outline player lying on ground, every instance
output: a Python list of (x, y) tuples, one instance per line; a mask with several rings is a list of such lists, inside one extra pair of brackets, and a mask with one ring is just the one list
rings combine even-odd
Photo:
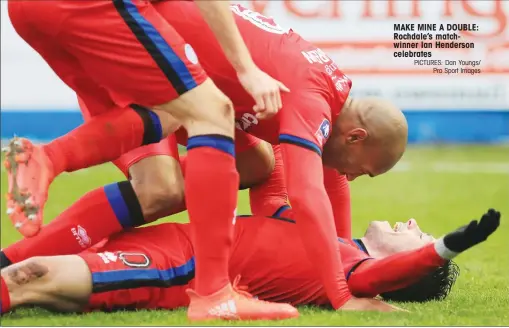
[[(119, 233), (102, 246), (75, 255), (31, 258), (1, 271), (1, 287), (2, 313), (26, 305), (36, 305), (56, 311), (77, 312), (94, 310), (137, 309), (173, 309), (190, 304), (185, 289), (193, 288), (195, 264), (189, 224), (165, 223), (160, 225), (134, 229)], [(474, 220), (469, 224), (437, 240), (421, 232), (415, 220), (397, 224), (393, 230), (388, 222), (371, 222), (363, 238), (356, 240), (337, 239), (349, 288), (354, 296), (373, 297), (380, 294), (386, 300), (420, 302), (445, 299), (459, 274), (458, 267), (451, 259), (471, 247), (485, 240), (499, 225), (500, 213), (490, 209), (479, 221)], [(312, 304), (321, 306), (330, 304), (318, 274), (307, 257), (303, 243), (299, 241), (297, 228), (292, 219), (283, 217), (287, 214), (283, 206), (274, 217), (242, 216), (237, 218), (234, 241), (229, 266), (230, 277), (235, 279), (234, 288), (245, 291), (263, 300), (286, 302), (296, 305)], [(227, 302), (217, 307), (216, 311), (228, 310), (231, 305)], [(386, 312), (395, 309), (386, 304)]]
[[(360, 309), (372, 305), (352, 300), (347, 286), (335, 240), (335, 227), (342, 237), (349, 234), (350, 221), (341, 216), (334, 206), (342, 206), (328, 191), (323, 183), (327, 169), (322, 169), (323, 164), (333, 167), (332, 179), (340, 180), (340, 172), (351, 179), (364, 174), (375, 176), (386, 172), (399, 160), (406, 146), (407, 124), (401, 112), (390, 103), (372, 99), (349, 99), (351, 82), (327, 55), (292, 31), (283, 29), (272, 20), (237, 5), (231, 7), (236, 16), (236, 22), (254, 59), (264, 70), (290, 87), (293, 92), (282, 95), (286, 109), (270, 120), (260, 121), (253, 113), (253, 100), (242, 88), (235, 71), (226, 59), (194, 3), (176, 1), (155, 3), (152, 7), (191, 43), (206, 70), (216, 85), (233, 100), (238, 128), (274, 144), (281, 143), (290, 199), (295, 211), (301, 238), (304, 242), (309, 255), (319, 272), (334, 308), (342, 308), (347, 303)], [(30, 224), (25, 215), (27, 206), (43, 207), (49, 183), (57, 174), (116, 159), (124, 152), (140, 145), (147, 133), (145, 126), (153, 126), (149, 119), (144, 126), (133, 112), (129, 115), (110, 115), (106, 118), (96, 118), (45, 148), (33, 148), (28, 144), (22, 144), (21, 151), (27, 150), (27, 156), (20, 156), (20, 164), (10, 168), (11, 179), (28, 192), (27, 197), (32, 203), (17, 202), (12, 210), (11, 220), (22, 225)], [(108, 217), (108, 225), (119, 230), (144, 223), (146, 199), (126, 181), (121, 192), (119, 186), (104, 188), (113, 194), (122, 211), (115, 211), (102, 189), (96, 193)], [(195, 192), (205, 197), (222, 199), (222, 190), (209, 191), (210, 185), (197, 186), (198, 175), (188, 173), (186, 179), (193, 179), (193, 188), (185, 187), (187, 193)], [(105, 130), (111, 134), (111, 126), (135, 126), (127, 139), (115, 135), (105, 139)], [(192, 206), (196, 211), (200, 211), (200, 231), (216, 229), (215, 223), (202, 220), (208, 212), (207, 207)], [(205, 250), (197, 240), (197, 258), (214, 257), (210, 248)], [(221, 184), (237, 182), (232, 174), (232, 179), (216, 177)], [(34, 224), (40, 224), (40, 211), (36, 209)], [(203, 267), (198, 265), (198, 276), (210, 276), (209, 272), (201, 274)], [(229, 202), (220, 216), (233, 213), (227, 211), (231, 206)], [(196, 160), (193, 172), (199, 172), (200, 168)], [(230, 240), (225, 230), (221, 240)], [(216, 253), (227, 254), (226, 247)], [(186, 199), (187, 204), (197, 204), (193, 201)], [(195, 141), (187, 146), (192, 150)], [(202, 164), (209, 162), (202, 157)], [(28, 156), (33, 149), (34, 157)], [(213, 236), (220, 240), (218, 233)]]

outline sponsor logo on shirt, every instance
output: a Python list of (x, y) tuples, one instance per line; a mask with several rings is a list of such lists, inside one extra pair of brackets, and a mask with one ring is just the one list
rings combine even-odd
[(102, 259), (105, 264), (109, 264), (111, 262), (116, 262), (118, 258), (118, 256), (117, 255), (111, 252), (105, 252), (101, 253), (97, 253), (98, 256)]
[(330, 121), (326, 119), (324, 119), (315, 134), (315, 136), (320, 146), (324, 146), (323, 145), (328, 138), (330, 134), (331, 126)]
[(105, 264), (114, 263), (118, 260), (122, 261), (123, 264), (129, 267), (134, 268), (142, 268), (149, 267), (151, 263), (150, 259), (147, 255), (142, 253), (120, 252), (113, 253), (111, 252), (102, 252), (97, 254), (102, 260)]
[(334, 82), (336, 90), (341, 92), (350, 88), (350, 79), (345, 75), (344, 75), (339, 78), (336, 78)]
[(79, 225), (78, 224), (75, 228), (71, 228), (71, 231), (78, 243), (82, 248), (87, 248), (91, 246), (91, 240), (87, 233), (86, 229)]
[(253, 125), (258, 125), (259, 121), (256, 117), (256, 116), (250, 113), (244, 113), (240, 119), (237, 119), (235, 124), (236, 128), (243, 131), (247, 131), (247, 129)]
[(301, 53), (307, 61), (311, 64), (317, 63), (320, 64), (325, 64), (331, 62), (331, 60), (325, 52), (318, 48), (316, 50), (308, 51), (302, 51)]

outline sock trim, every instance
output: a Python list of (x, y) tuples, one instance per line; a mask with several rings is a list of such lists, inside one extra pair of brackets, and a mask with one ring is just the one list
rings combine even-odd
[(132, 227), (140, 226), (146, 223), (144, 217), (140, 202), (134, 190), (130, 181), (123, 181), (118, 183), (119, 188), (124, 200), (126, 203), (132, 218), (132, 223), (133, 223)]
[(188, 151), (195, 148), (202, 147), (208, 147), (213, 148), (228, 154), (235, 157), (235, 147), (233, 138), (222, 135), (211, 134), (209, 135), (203, 135), (195, 136), (188, 138), (187, 149)]
[(149, 115), (152, 121), (152, 124), (155, 130), (157, 142), (158, 142), (163, 139), (162, 130), (162, 126), (159, 118), (157, 114), (152, 111), (149, 111)]
[(0, 253), (0, 269), (6, 268), (7, 267), (12, 264), (12, 261), (8, 258), (3, 250)]
[(141, 106), (136, 104), (133, 104), (129, 106), (139, 115), (143, 122), (144, 128), (143, 140), (140, 146), (159, 142), (162, 138), (162, 128), (161, 123), (158, 116), (147, 108)]
[(114, 212), (117, 219), (124, 229), (130, 228), (142, 225), (145, 223), (140, 203), (129, 180), (104, 186), (104, 191), (112, 209)]
[(453, 251), (447, 248), (444, 242), (444, 238), (443, 237), (435, 241), (434, 246), (435, 250), (438, 255), (444, 259), (449, 260), (451, 260), (459, 254), (459, 253)]

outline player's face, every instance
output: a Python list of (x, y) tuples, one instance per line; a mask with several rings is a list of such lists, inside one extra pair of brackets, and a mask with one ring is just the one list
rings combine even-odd
[(419, 248), (435, 240), (432, 236), (426, 233), (422, 232), (415, 219), (411, 219), (406, 222), (398, 222), (392, 226), (388, 221), (374, 221), (370, 223), (364, 237), (365, 239), (369, 240), (370, 247), (374, 252), (375, 250), (378, 257), (388, 256), (398, 252), (411, 250)]
[(363, 145), (359, 144), (351, 145), (353, 144), (345, 144), (341, 146), (340, 145), (338, 153), (342, 155), (337, 158), (335, 165), (336, 170), (342, 174), (346, 176), (348, 181), (352, 181), (358, 177), (364, 175), (374, 176), (372, 167), (370, 163), (371, 159), (365, 151)]

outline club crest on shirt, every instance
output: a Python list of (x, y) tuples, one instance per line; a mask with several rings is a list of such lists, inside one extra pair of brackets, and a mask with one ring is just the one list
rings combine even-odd
[(320, 146), (323, 146), (324, 142), (329, 138), (331, 128), (330, 121), (326, 119), (324, 119), (320, 125), (318, 129), (315, 134), (315, 136), (317, 139)]

